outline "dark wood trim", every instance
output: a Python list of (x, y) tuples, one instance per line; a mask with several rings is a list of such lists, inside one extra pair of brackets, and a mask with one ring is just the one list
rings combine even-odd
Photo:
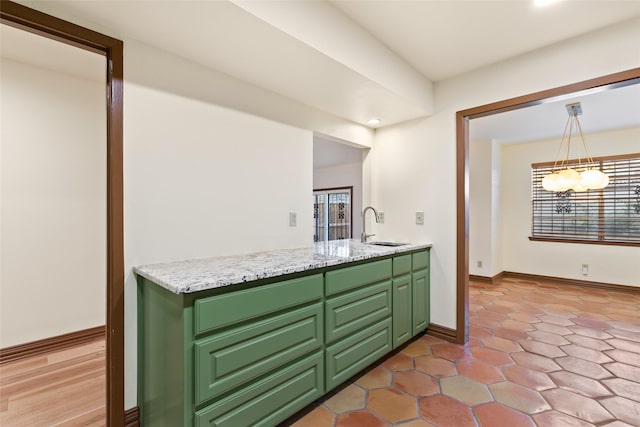
[(450, 342), (457, 342), (457, 330), (436, 324), (430, 323), (426, 331), (426, 334), (439, 338), (443, 339)]
[(124, 421), (124, 427), (140, 427), (140, 410), (138, 406), (125, 410)]
[(471, 275), (470, 273), (469, 277), (469, 281), (477, 282), (482, 283), (492, 284), (494, 283), (492, 277), (483, 276)]
[(503, 271), (493, 276), (491, 279), (492, 284), (496, 284), (505, 277), (505, 272)]
[(468, 150), (469, 140), (468, 127), (470, 119), (482, 117), (523, 108), (539, 104), (551, 98), (564, 96), (578, 92), (599, 88), (610, 89), (640, 83), (640, 68), (633, 68), (628, 70), (518, 97), (500, 101), (456, 112), (456, 282), (456, 342), (465, 343), (468, 338), (468, 272), (469, 224), (468, 220), (469, 200), (469, 188), (468, 183), (469, 169)]
[(31, 357), (54, 352), (101, 339), (105, 339), (105, 326), (99, 326), (52, 337), (0, 349), (0, 365), (6, 363), (20, 360)]
[(107, 92), (106, 112), (107, 118), (107, 284), (106, 354), (107, 386), (106, 394), (107, 408), (107, 425), (111, 427), (124, 427), (124, 261), (123, 238), (123, 78), (124, 61), (122, 41), (7, 0), (2, 0), (0, 4), (0, 18), (3, 23), (13, 26), (88, 50), (104, 54), (106, 58)]
[(557, 277), (523, 273), (505, 271), (501, 273), (503, 278), (541, 282), (548, 282), (585, 287), (595, 288), (609, 290), (636, 293), (640, 293), (640, 287), (608, 283), (574, 279), (563, 278)]
[(460, 112), (456, 112), (456, 132), (457, 136), (456, 159), (456, 226), (457, 230), (456, 259), (456, 343), (463, 344), (468, 341), (469, 319), (468, 311), (469, 307), (469, 284), (468, 280), (469, 262), (469, 145), (469, 119)]

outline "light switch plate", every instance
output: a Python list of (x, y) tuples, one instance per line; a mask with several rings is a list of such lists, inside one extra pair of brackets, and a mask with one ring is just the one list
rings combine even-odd
[(297, 226), (297, 214), (294, 212), (290, 212), (289, 215), (289, 226), (293, 227)]
[(378, 215), (378, 223), (384, 223), (384, 212), (379, 212)]
[(416, 224), (419, 225), (424, 225), (424, 212), (416, 212), (416, 216), (415, 214), (416, 220)]

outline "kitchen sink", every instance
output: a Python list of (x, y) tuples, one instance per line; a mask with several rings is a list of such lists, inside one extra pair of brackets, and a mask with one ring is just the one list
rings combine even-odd
[(381, 246), (394, 247), (406, 245), (409, 243), (392, 242), (386, 241), (373, 241), (371, 242), (367, 242), (367, 244), (372, 245)]

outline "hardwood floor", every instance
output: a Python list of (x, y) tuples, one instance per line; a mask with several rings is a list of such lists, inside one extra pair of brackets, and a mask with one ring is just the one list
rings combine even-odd
[(0, 425), (4, 427), (21, 426), (104, 426), (106, 422), (106, 400), (105, 341), (101, 339), (72, 348), (0, 365)]

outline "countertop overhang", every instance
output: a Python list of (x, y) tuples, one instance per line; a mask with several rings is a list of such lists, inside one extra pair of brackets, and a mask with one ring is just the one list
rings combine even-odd
[(185, 294), (286, 275), (319, 269), (337, 265), (395, 255), (429, 248), (433, 245), (429, 243), (413, 243), (392, 247), (365, 244), (355, 240), (337, 240), (316, 243), (312, 246), (303, 248), (260, 252), (242, 255), (208, 258), (139, 266), (133, 268), (135, 273), (176, 294)]

